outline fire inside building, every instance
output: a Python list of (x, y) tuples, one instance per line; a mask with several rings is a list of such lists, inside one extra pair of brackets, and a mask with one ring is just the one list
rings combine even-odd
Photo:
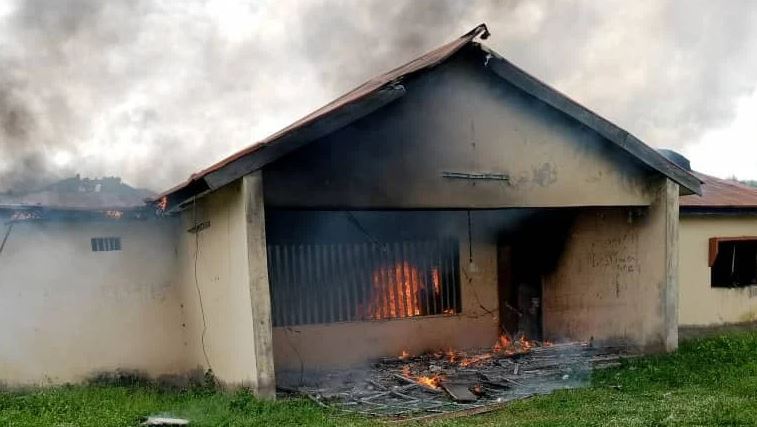
[[(636, 351), (674, 350), (678, 342), (678, 196), (700, 193), (700, 180), (625, 131), (534, 78), (479, 42), (489, 34), (483, 24), (448, 44), (373, 79), (263, 141), (191, 176), (190, 180), (153, 198), (144, 214), (122, 218), (17, 224), (0, 257), (2, 284), (0, 341), (15, 348), (0, 355), (0, 377), (10, 383), (76, 382), (96, 371), (135, 369), (153, 376), (178, 375), (196, 368), (210, 370), (223, 385), (249, 387), (261, 396), (274, 396), (275, 387), (302, 378), (303, 373), (366, 366), (381, 358), (423, 354), (436, 350), (489, 348), (501, 338), (521, 351), (533, 342), (578, 342), (617, 346)], [(37, 239), (22, 244), (21, 232), (79, 229), (93, 239), (67, 234), (67, 245)], [(46, 272), (35, 271), (26, 255), (44, 249), (36, 261)], [(8, 278), (8, 265), (19, 266)], [(61, 266), (51, 274), (52, 259)], [(37, 290), (30, 284), (49, 280)]]

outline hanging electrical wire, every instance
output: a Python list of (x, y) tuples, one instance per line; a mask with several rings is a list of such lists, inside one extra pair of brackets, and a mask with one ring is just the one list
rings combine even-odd
[[(204, 358), (210, 372), (212, 372), (212, 369), (207, 352), (205, 340), (207, 329), (207, 325), (206, 318), (201, 290), (199, 285), (198, 272), (198, 262), (200, 246), (199, 243), (199, 231), (194, 233), (195, 237), (194, 271), (194, 280), (199, 302), (199, 306), (201, 314), (202, 320), (201, 345)], [(193, 227), (196, 231), (198, 228), (196, 208), (196, 197), (193, 200)]]
[(0, 254), (2, 254), (10, 235), (14, 225), (14, 222), (10, 221), (12, 222), (7, 223), (6, 231), (3, 238), (1, 243), (0, 244)]

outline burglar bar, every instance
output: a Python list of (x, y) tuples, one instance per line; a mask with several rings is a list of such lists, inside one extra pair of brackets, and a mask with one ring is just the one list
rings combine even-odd
[(348, 243), (303, 243), (269, 244), (267, 249), (273, 320), (274, 326), (286, 326), (368, 320), (377, 320), (460, 313), (459, 246), (455, 239), (439, 240)]

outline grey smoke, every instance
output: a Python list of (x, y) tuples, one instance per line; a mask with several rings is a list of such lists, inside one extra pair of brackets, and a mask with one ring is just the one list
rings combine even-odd
[(706, 130), (726, 124), (733, 118), (736, 100), (755, 91), (757, 62), (757, 3), (746, 1), (715, 2), (707, 1), (525, 1), (382, 0), (305, 2), (286, 1), (228, 2), (223, 1), (17, 0), (0, 6), (0, 190), (30, 186), (77, 172), (86, 175), (119, 175), (132, 185), (160, 190), (186, 178), (189, 174), (267, 135), (357, 84), (457, 36), (483, 21), (488, 23), (493, 35), (486, 43), (522, 67), (639, 136), (652, 145), (679, 148), (697, 139)]

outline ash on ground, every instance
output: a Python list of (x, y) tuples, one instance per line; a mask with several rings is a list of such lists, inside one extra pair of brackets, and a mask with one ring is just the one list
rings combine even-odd
[(538, 344), (516, 352), (494, 352), (490, 350), (477, 352), (437, 352), (416, 356), (404, 355), (400, 357), (383, 359), (366, 369), (322, 372), (304, 377), (295, 373), (283, 374), (281, 381), (297, 382), (297, 386), (282, 387), (288, 391), (304, 395), (320, 405), (373, 416), (405, 418), (412, 418), (459, 411), (482, 412), (511, 401), (563, 389), (580, 387), (588, 382), (592, 370), (620, 365), (619, 359), (628, 355), (622, 348), (594, 347), (585, 343), (564, 343), (543, 346)]

